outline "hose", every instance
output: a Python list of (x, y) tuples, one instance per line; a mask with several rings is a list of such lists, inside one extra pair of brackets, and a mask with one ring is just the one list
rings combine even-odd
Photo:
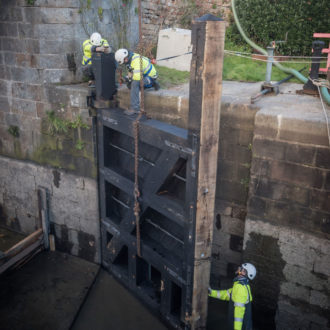
[[(268, 56), (268, 55), (267, 51), (256, 44), (246, 36), (246, 35), (240, 24), (237, 14), (235, 6), (235, 0), (232, 0), (232, 9), (236, 25), (240, 33), (246, 42), (252, 47), (260, 52), (266, 56)], [(308, 78), (307, 78), (298, 71), (294, 69), (290, 68), (287, 68), (282, 65), (274, 59), (273, 61), (274, 65), (282, 71), (286, 73), (291, 74), (297, 78), (299, 80), (305, 84), (308, 80)], [(330, 95), (328, 89), (325, 87), (321, 87), (321, 93), (325, 101), (329, 104), (330, 104)]]

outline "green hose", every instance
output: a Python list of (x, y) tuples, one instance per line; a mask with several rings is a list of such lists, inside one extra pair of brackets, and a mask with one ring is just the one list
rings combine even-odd
[[(237, 14), (235, 6), (235, 0), (232, 0), (232, 8), (235, 21), (235, 22), (240, 33), (247, 43), (253, 48), (257, 50), (261, 53), (267, 56), (268, 56), (268, 54), (266, 50), (260, 47), (247, 37), (240, 24)], [(278, 62), (274, 59), (272, 63), (282, 71), (286, 73), (291, 74), (297, 78), (299, 80), (305, 84), (308, 80), (308, 78), (307, 78), (298, 71), (294, 69), (290, 68), (287, 68), (283, 66)], [(324, 99), (329, 105), (330, 103), (330, 95), (328, 89), (325, 87), (321, 87), (321, 92)]]

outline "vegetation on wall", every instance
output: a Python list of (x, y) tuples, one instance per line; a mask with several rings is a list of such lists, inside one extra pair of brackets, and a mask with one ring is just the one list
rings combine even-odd
[[(308, 0), (248, 0), (236, 0), (236, 7), (240, 22), (247, 35), (260, 46), (267, 47), (272, 40), (284, 40), (287, 34), (287, 42), (278, 44), (279, 52), (286, 55), (303, 55), (310, 56), (314, 32), (330, 32), (329, 5), (328, 0), (320, 0), (316, 1)], [(242, 40), (236, 27), (232, 25), (232, 41), (239, 42)]]
[(10, 127), (9, 125), (8, 132), (8, 133), (15, 137), (19, 137), (19, 127), (17, 126), (11, 125)]
[(63, 119), (56, 115), (55, 111), (50, 111), (46, 113), (47, 115), (46, 119), (47, 123), (47, 133), (53, 136), (66, 135), (68, 136), (69, 130), (77, 130), (78, 138), (75, 146), (77, 150), (82, 150), (84, 147), (84, 143), (81, 138), (81, 129), (88, 129), (90, 128), (87, 124), (83, 123), (81, 116), (79, 115), (73, 120), (71, 121)]
[[(92, 0), (80, 0), (80, 7), (79, 12), (81, 15), (81, 21), (85, 32), (88, 37), (95, 31), (99, 32), (103, 37), (109, 41), (111, 45), (116, 49), (129, 46), (128, 40), (127, 36), (131, 33), (130, 29), (133, 9), (133, 0), (109, 0), (110, 8), (106, 10), (100, 6), (96, 7), (97, 2)], [(105, 15), (108, 15), (111, 25), (111, 32), (108, 24), (107, 29), (105, 31), (105, 26), (99, 23), (104, 22)]]

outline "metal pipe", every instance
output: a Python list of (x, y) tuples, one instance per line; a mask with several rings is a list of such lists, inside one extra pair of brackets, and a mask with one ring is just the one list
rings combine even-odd
[[(267, 56), (268, 55), (267, 51), (262, 48), (256, 44), (246, 36), (246, 35), (240, 24), (237, 14), (235, 6), (235, 0), (232, 0), (232, 9), (234, 17), (235, 22), (240, 33), (247, 43), (253, 48), (257, 50), (261, 53)], [(275, 60), (273, 62), (275, 66), (279, 68), (281, 71), (294, 75), (294, 76), (305, 84), (308, 80), (309, 79), (302, 75), (299, 71), (289, 68), (284, 67), (280, 63)], [(329, 105), (330, 103), (330, 95), (328, 89), (325, 87), (321, 87), (321, 92), (324, 99)]]
[(274, 47), (267, 47), (267, 62), (266, 73), (266, 77), (265, 82), (268, 84), (272, 83), (271, 82), (272, 67), (274, 59), (273, 57), (274, 53)]

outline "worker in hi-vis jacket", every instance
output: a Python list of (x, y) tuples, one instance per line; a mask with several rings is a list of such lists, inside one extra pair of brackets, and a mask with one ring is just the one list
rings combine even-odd
[(118, 49), (115, 54), (115, 58), (118, 64), (121, 65), (125, 64), (128, 70), (127, 86), (130, 90), (130, 109), (125, 111), (125, 114), (130, 115), (137, 114), (140, 110), (140, 81), (142, 77), (143, 83), (144, 89), (155, 88), (153, 89), (158, 90), (160, 86), (157, 81), (158, 75), (155, 67), (147, 57), (141, 56), (138, 54), (130, 51), (126, 49)]
[(235, 274), (237, 275), (234, 279), (232, 288), (225, 290), (212, 290), (210, 287), (208, 290), (209, 296), (215, 298), (222, 300), (229, 301), (228, 316), (228, 322), (227, 329), (234, 330), (252, 330), (252, 313), (251, 306), (252, 298), (251, 289), (249, 284), (249, 280), (253, 280), (256, 275), (256, 270), (255, 266), (249, 263), (244, 263), (240, 266), (239, 266)]
[(92, 53), (95, 52), (100, 52), (109, 53), (111, 52), (111, 48), (107, 40), (103, 39), (99, 33), (98, 32), (94, 32), (90, 37), (90, 38), (84, 41), (82, 46), (83, 50), (83, 57), (82, 61), (83, 69), (83, 75), (89, 79), (89, 85), (91, 85), (93, 80), (95, 79), (92, 64)]

